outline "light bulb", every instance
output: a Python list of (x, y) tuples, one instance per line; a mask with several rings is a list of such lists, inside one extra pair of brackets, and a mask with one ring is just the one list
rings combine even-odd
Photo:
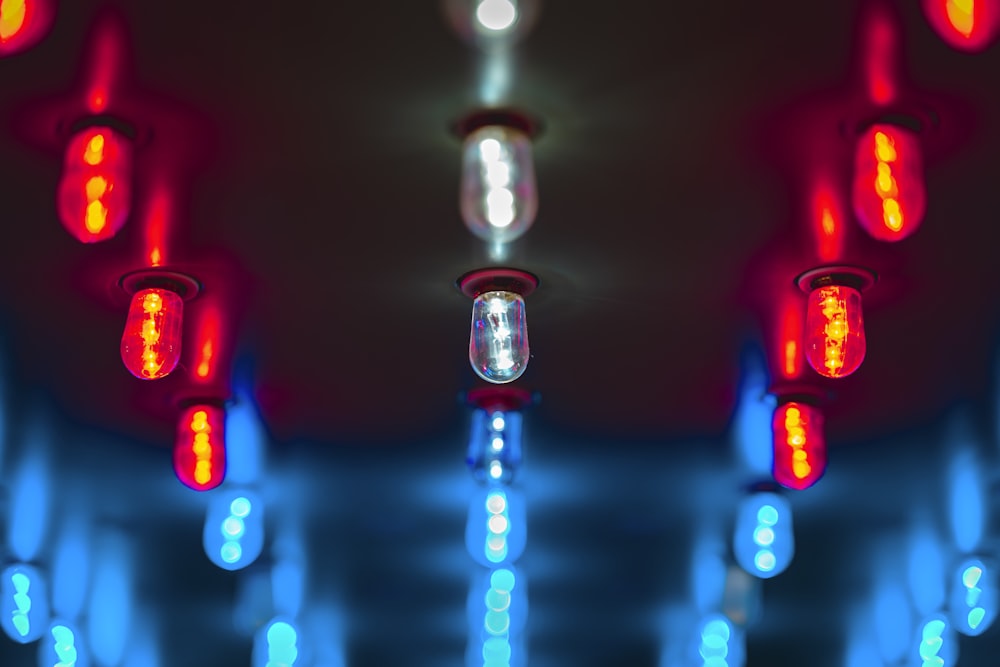
[(745, 663), (745, 638), (742, 630), (734, 625), (728, 618), (720, 614), (713, 614), (704, 619), (699, 625), (695, 644), (698, 650), (693, 663), (701, 667), (742, 667)]
[(222, 569), (233, 571), (241, 569), (249, 565), (258, 558), (262, 550), (264, 537), (263, 504), (258, 495), (244, 489), (231, 489), (213, 496), (209, 504), (203, 534), (203, 547), (210, 560)]
[(821, 375), (832, 378), (846, 377), (856, 371), (863, 361), (866, 351), (866, 340), (863, 322), (861, 292), (875, 281), (875, 274), (864, 269), (844, 266), (830, 266), (815, 269), (799, 276), (796, 280), (799, 287), (808, 293), (807, 300), (804, 345), (806, 359), (812, 368)]
[(523, 496), (517, 490), (492, 487), (484, 491), (480, 490), (473, 494), (470, 504), (466, 528), (466, 545), (470, 555), (474, 560), (487, 567), (495, 567), (515, 562), (523, 553), (526, 545), (526, 514)]
[(855, 213), (861, 225), (873, 238), (884, 241), (899, 241), (913, 234), (919, 227), (925, 214), (926, 202), (920, 141), (916, 133), (899, 125), (880, 123), (871, 126), (860, 138), (856, 146), (853, 191), (853, 202)]
[(514, 381), (523, 374), (529, 359), (529, 352), (524, 301), (519, 294), (503, 291), (490, 291), (476, 297), (473, 307), (469, 354), (470, 362), (477, 375), (487, 381), (499, 384)]
[(955, 49), (972, 52), (983, 50), (991, 44), (1000, 32), (1000, 0), (923, 0), (923, 7), (928, 20), (941, 39)]
[(538, 278), (522, 270), (503, 268), (473, 270), (459, 278), (457, 282), (459, 288), (467, 296), (474, 298), (469, 350), (470, 363), (478, 376), (487, 381), (496, 384), (512, 382), (523, 374), (529, 359), (529, 350), (524, 300), (538, 285)]
[(132, 298), (121, 344), (121, 358), (127, 369), (138, 379), (152, 380), (164, 377), (175, 369), (180, 359), (182, 336), (183, 299), (173, 290), (161, 288), (146, 288), (135, 292)]
[(256, 667), (294, 667), (299, 664), (300, 650), (298, 645), (300, 640), (300, 632), (294, 623), (289, 619), (278, 617), (261, 627), (255, 636), (252, 657), (252, 664)]
[(53, 620), (50, 625), (46, 634), (39, 643), (38, 662), (39, 667), (88, 667), (87, 654), (82, 643), (82, 634), (74, 625), (62, 620)]
[(186, 408), (181, 413), (177, 427), (174, 454), (174, 471), (180, 481), (186, 486), (197, 491), (205, 491), (215, 488), (224, 481), (226, 465), (225, 432), (225, 413), (223, 408), (211, 403), (199, 403)]
[(137, 378), (151, 380), (164, 377), (176, 369), (181, 353), (183, 314), (183, 302), (196, 296), (200, 290), (200, 283), (189, 275), (157, 268), (138, 270), (127, 274), (120, 279), (119, 285), (130, 297), (130, 305), (120, 347), (121, 357), (126, 368)]
[(911, 649), (910, 656), (913, 664), (922, 667), (952, 667), (956, 664), (958, 657), (958, 639), (944, 614), (937, 613), (926, 617), (918, 626), (915, 650)]
[(801, 490), (811, 487), (824, 475), (827, 463), (826, 446), (823, 428), (823, 416), (819, 408), (804, 402), (789, 401), (778, 405), (774, 412), (772, 424), (773, 442), (773, 466), (772, 471), (775, 481), (788, 488)]
[(107, 126), (90, 126), (74, 134), (67, 145), (58, 194), (58, 209), (61, 222), (72, 235), (83, 243), (92, 243), (112, 238), (125, 224), (131, 210), (132, 142), (117, 131)]
[(525, 128), (497, 124), (478, 127), (467, 134), (465, 138), (460, 189), (460, 211), (467, 228), (479, 238), (496, 243), (505, 243), (517, 239), (527, 231), (534, 221), (537, 212), (538, 198), (534, 172), (531, 140), (528, 133), (526, 122), (522, 122)]
[(481, 483), (502, 484), (510, 483), (516, 472), (521, 460), (521, 414), (517, 412), (490, 411), (479, 409), (473, 413), (471, 431), (466, 461), (476, 481)]
[(54, 13), (50, 0), (0, 0), (0, 56), (7, 56), (24, 50), (34, 44), (45, 35), (51, 26)]
[(791, 507), (782, 496), (766, 491), (756, 491), (745, 498), (739, 506), (735, 524), (733, 547), (736, 561), (747, 573), (762, 579), (771, 578), (784, 571), (791, 563), (794, 553), (794, 540)]
[(953, 576), (951, 586), (949, 613), (953, 627), (960, 633), (970, 636), (977, 636), (988, 630), (995, 620), (997, 613), (998, 598), (995, 566), (980, 559), (974, 558), (960, 563)]
[(49, 619), (48, 598), (46, 581), (41, 571), (30, 565), (19, 563), (6, 568), (0, 576), (0, 624), (10, 639), (22, 644), (30, 643), (40, 638), (48, 626)]

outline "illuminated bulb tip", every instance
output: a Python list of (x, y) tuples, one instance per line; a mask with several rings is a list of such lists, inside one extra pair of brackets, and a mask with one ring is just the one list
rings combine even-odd
[(494, 451), (498, 451), (502, 450), (504, 446), (504, 442), (502, 438), (497, 437), (492, 440), (491, 446)]
[(505, 421), (504, 417), (502, 413), (494, 413), (491, 425), (493, 430), (497, 432), (502, 432), (505, 427)]
[(503, 468), (502, 464), (498, 461), (494, 461), (490, 463), (489, 471), (490, 477), (495, 480), (499, 480), (503, 475)]
[(511, 27), (517, 18), (517, 10), (513, 3), (509, 0), (484, 0), (478, 4), (476, 12), (476, 17), (479, 23), (485, 28), (492, 31), (500, 31), (505, 30)]
[(962, 577), (963, 583), (967, 588), (973, 588), (977, 586), (982, 576), (983, 570), (976, 566), (969, 566), (964, 572)]

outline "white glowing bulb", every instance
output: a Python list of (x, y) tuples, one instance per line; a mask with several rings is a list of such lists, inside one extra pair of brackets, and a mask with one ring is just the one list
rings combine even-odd
[(499, 437), (495, 437), (491, 442), (491, 446), (494, 451), (499, 451), (503, 449), (504, 443), (503, 439)]
[(495, 480), (500, 479), (503, 474), (503, 469), (502, 464), (498, 461), (493, 461), (490, 465), (489, 473), (491, 478)]
[(489, 125), (473, 131), (466, 137), (460, 192), (460, 208), (464, 222), (471, 232), (482, 239), (497, 243), (505, 243), (520, 237), (532, 224), (537, 212), (537, 192), (535, 182), (531, 141), (526, 133), (514, 128), (498, 125)]
[(505, 420), (503, 414), (499, 412), (493, 414), (491, 425), (493, 430), (499, 432), (503, 431), (505, 427)]
[(517, 19), (517, 8), (511, 0), (483, 0), (479, 4), (476, 11), (476, 17), (479, 23), (485, 28), (492, 31), (501, 31), (510, 28)]
[(511, 292), (495, 291), (477, 296), (474, 303), (470, 344), (470, 363), (480, 377), (492, 383), (506, 383), (517, 379), (524, 371), (528, 363), (529, 353), (524, 302), (519, 295)]

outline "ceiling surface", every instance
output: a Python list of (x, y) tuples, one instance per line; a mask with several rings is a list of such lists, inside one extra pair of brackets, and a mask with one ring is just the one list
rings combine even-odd
[[(177, 485), (168, 465), (179, 400), (196, 394), (253, 405), (267, 435), (267, 491), (276, 533), (293, 524), (310, 566), (304, 627), (314, 627), (314, 666), (463, 665), (469, 632), (464, 601), (476, 572), (462, 541), (472, 484), (462, 462), (470, 411), (462, 396), (479, 384), (467, 361), (471, 302), (454, 285), (461, 274), (485, 266), (511, 266), (537, 274), (540, 287), (526, 299), (532, 362), (517, 385), (536, 396), (525, 422), (526, 460), (521, 473), (530, 529), (524, 560), (531, 610), (524, 639), (529, 664), (554, 667), (682, 665), (695, 552), (728, 537), (738, 499), (761, 474), (738, 445), (766, 440), (769, 415), (741, 420), (782, 373), (782, 322), (805, 307), (794, 277), (823, 263), (866, 266), (880, 279), (864, 296), (868, 357), (854, 376), (828, 381), (805, 369), (788, 379), (824, 393), (830, 472), (815, 488), (794, 495), (797, 553), (789, 571), (763, 585), (759, 617), (747, 630), (747, 665), (872, 666), (851, 661), (882, 573), (905, 570), (917, 526), (932, 526), (948, 564), (961, 551), (948, 537), (948, 468), (956, 455), (974, 451), (984, 480), (995, 478), (995, 357), (1000, 319), (996, 198), (1000, 147), (1000, 47), (962, 54), (941, 41), (916, 2), (543, 3), (532, 29), (507, 51), (484, 51), (458, 34), (444, 5), (431, 2), (200, 3), (60, 2), (50, 34), (27, 52), (0, 59), (0, 199), (7, 238), (0, 246), (0, 312), (7, 352), (7, 458), (14, 471), (41, 419), (54, 474), (53, 508), (85, 501), (97, 535), (123, 535), (133, 559), (137, 617), (160, 637), (158, 659), (131, 651), (118, 665), (248, 665), (251, 643), (233, 620), (256, 569), (241, 577), (212, 567), (199, 544), (205, 500)], [(453, 128), (464, 115), (487, 106), (518, 109), (539, 121), (534, 151), (540, 205), (537, 220), (525, 236), (499, 252), (470, 235), (457, 212), (461, 143)], [(59, 224), (54, 203), (65, 141), (97, 88), (107, 92), (106, 112), (137, 129), (133, 214), (114, 240), (80, 245)], [(855, 223), (849, 199), (856, 131), (867, 120), (898, 110), (922, 117), (928, 213), (919, 232), (899, 244), (874, 241)], [(146, 265), (155, 246), (165, 267), (197, 277), (202, 292), (185, 306), (184, 357), (171, 377), (148, 383), (132, 378), (118, 357), (128, 300), (117, 281)], [(999, 641), (994, 632), (962, 642), (961, 665), (990, 665)], [(0, 645), (4, 664), (32, 664), (34, 653)], [(896, 93), (886, 105), (872, 101), (872, 82), (882, 76)], [(194, 373), (207, 337), (214, 347), (208, 379)], [(824, 212), (833, 223), (834, 251), (818, 235)]]

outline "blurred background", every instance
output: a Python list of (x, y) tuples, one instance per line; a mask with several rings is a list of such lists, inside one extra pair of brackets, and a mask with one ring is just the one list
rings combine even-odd
[[(0, 348), (0, 520), (4, 571), (0, 575), (0, 663), (6, 666), (502, 667), (991, 666), (1000, 644), (996, 629), (998, 378), (997, 165), (1000, 142), (1000, 3), (980, 0), (705, 3), (519, 1), (216, 3), (0, 1)], [(523, 236), (501, 243), (469, 233), (459, 207), (466, 134), (487, 109), (524, 131), (534, 175), (537, 217)], [(468, 362), (471, 300), (456, 283), (467, 271), (514, 267), (538, 278), (524, 304), (531, 365), (510, 385), (488, 385)], [(825, 378), (810, 367), (811, 330), (800, 274), (844, 275), (878, 278), (863, 293), (865, 361), (847, 377)], [(139, 380), (123, 365), (121, 344), (132, 292), (164, 279), (186, 298), (176, 340), (177, 370), (156, 381)], [(857, 191), (882, 173), (863, 149), (873, 127), (900, 128), (900, 202), (926, 209), (887, 240), (867, 220)], [(121, 199), (101, 213), (117, 231), (95, 243), (77, 139), (96, 127), (112, 129), (107, 150), (125, 155), (102, 187)], [(789, 400), (809, 407), (807, 478), (776, 484), (774, 416)], [(217, 460), (201, 493), (195, 463), (174, 459), (191, 441), (192, 410), (204, 409), (228, 461)]]

